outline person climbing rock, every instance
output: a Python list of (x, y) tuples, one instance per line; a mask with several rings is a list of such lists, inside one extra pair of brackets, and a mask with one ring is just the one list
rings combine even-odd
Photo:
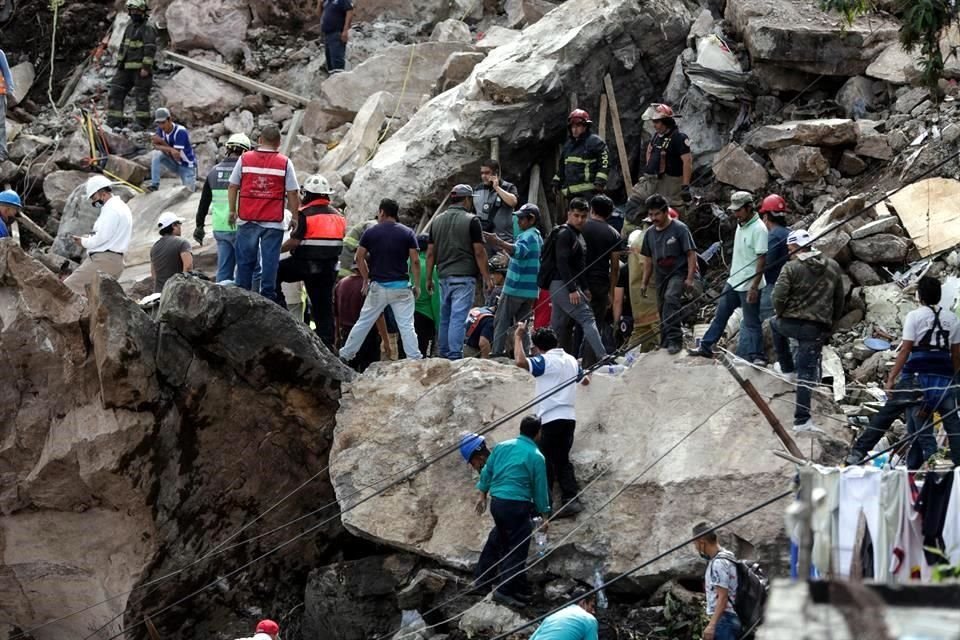
[(124, 101), (132, 89), (136, 100), (134, 116), (138, 124), (143, 127), (148, 127), (151, 122), (151, 114), (149, 98), (153, 82), (153, 71), (157, 50), (157, 29), (148, 22), (148, 6), (146, 0), (127, 0), (125, 5), (131, 20), (124, 32), (116, 60), (117, 70), (110, 84), (106, 125), (113, 127), (121, 127), (125, 124)]

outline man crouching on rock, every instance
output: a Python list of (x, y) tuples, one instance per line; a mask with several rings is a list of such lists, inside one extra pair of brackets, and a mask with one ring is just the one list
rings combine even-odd
[(531, 593), (526, 577), (526, 562), (533, 531), (531, 517), (533, 508), (544, 518), (543, 530), (547, 529), (547, 520), (551, 510), (546, 477), (546, 462), (536, 443), (541, 427), (539, 418), (527, 415), (521, 422), (519, 436), (496, 445), (481, 472), (477, 488), (480, 493), (476, 508), (478, 515), (486, 510), (488, 492), (491, 496), (490, 511), (495, 524), (481, 553), (478, 563), (474, 582), (479, 590), (485, 585), (497, 585), (492, 598), (498, 602), (512, 606), (521, 606), (530, 601)]

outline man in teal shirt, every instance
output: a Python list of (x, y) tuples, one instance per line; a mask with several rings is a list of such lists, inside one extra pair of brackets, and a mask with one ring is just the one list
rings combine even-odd
[(495, 447), (482, 471), (477, 487), (480, 493), (476, 511), (481, 515), (487, 507), (487, 493), (491, 496), (490, 511), (495, 523), (478, 561), (475, 580), (478, 587), (496, 585), (494, 600), (513, 606), (521, 606), (530, 600), (531, 593), (525, 574), (527, 557), (533, 532), (531, 518), (534, 509), (544, 517), (544, 530), (551, 509), (546, 474), (545, 458), (539, 450), (535, 441), (540, 431), (540, 419), (534, 416), (527, 416), (521, 421), (519, 437), (501, 443)]
[(598, 623), (595, 617), (596, 607), (596, 594), (582, 597), (591, 590), (579, 586), (574, 593), (574, 599), (581, 598), (577, 604), (572, 604), (546, 618), (529, 640), (598, 640)]

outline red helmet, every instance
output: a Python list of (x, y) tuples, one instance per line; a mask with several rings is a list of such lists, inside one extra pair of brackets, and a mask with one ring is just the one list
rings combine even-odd
[(668, 214), (669, 218), (674, 219), (679, 219), (680, 215), (678, 211), (674, 208), (669, 206), (668, 210)]
[(777, 194), (771, 194), (763, 199), (758, 213), (782, 213), (787, 211), (787, 203), (783, 197)]
[(575, 109), (569, 114), (568, 119), (568, 124), (572, 124), (577, 121), (583, 124), (587, 125), (592, 124), (590, 117), (588, 112), (582, 109)]
[(652, 103), (645, 111), (641, 119), (654, 121), (667, 118), (675, 118), (675, 115), (672, 109), (669, 105), (660, 103)]
[(279, 625), (271, 619), (264, 619), (257, 623), (255, 633), (265, 633), (269, 635), (278, 634), (279, 632)]

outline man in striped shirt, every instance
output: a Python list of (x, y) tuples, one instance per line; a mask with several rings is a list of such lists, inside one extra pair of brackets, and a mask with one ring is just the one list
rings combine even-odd
[[(492, 352), (495, 357), (505, 355), (505, 348), (513, 327), (528, 318), (531, 314), (538, 295), (537, 278), (543, 241), (537, 226), (540, 213), (538, 207), (533, 204), (526, 204), (514, 212), (520, 231), (513, 245), (492, 233), (485, 233), (484, 238), (487, 243), (497, 246), (511, 256), (501, 297), (496, 311)], [(530, 346), (528, 337), (524, 334), (524, 349), (529, 350)]]

